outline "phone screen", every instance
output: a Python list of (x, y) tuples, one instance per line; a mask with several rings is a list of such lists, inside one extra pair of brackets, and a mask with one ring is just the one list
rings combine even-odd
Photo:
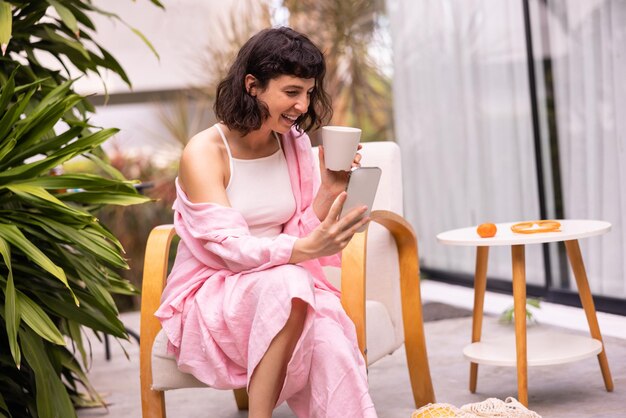
[[(351, 210), (357, 207), (365, 205), (368, 208), (364, 216), (369, 216), (374, 201), (382, 170), (378, 167), (359, 167), (352, 170), (350, 176), (346, 189), (347, 193), (347, 198), (344, 204), (340, 217), (342, 217)], [(362, 232), (363, 228), (358, 232)]]

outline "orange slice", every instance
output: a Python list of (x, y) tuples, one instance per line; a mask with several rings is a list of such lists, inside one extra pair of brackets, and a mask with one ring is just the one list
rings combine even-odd
[(516, 233), (525, 234), (529, 234), (551, 232), (560, 232), (560, 228), (561, 224), (557, 221), (551, 220), (538, 220), (536, 221), (526, 222), (522, 222), (512, 225), (511, 228), (512, 232)]

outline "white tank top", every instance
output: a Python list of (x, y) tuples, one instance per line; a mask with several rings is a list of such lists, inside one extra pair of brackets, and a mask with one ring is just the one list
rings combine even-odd
[(228, 142), (220, 126), (216, 124), (217, 129), (225, 145), (229, 157), (230, 177), (226, 190), (231, 206), (242, 214), (248, 225), (252, 235), (259, 237), (277, 237), (282, 231), (283, 225), (292, 217), (296, 209), (296, 204), (291, 185), (287, 163), (278, 138), (279, 149), (272, 155), (255, 159), (241, 159), (233, 158)]

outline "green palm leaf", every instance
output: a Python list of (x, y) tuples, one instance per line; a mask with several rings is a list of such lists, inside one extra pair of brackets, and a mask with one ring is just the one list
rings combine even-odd
[(1, 162), (4, 158), (6, 156), (12, 151), (16, 144), (16, 140), (13, 138), (9, 138), (8, 140), (3, 143), (5, 144), (0, 145), (0, 160)]
[(16, 104), (15, 104), (4, 114), (0, 120), (0, 138), (4, 138), (15, 126), (15, 124), (19, 119), (30, 100), (36, 91), (36, 89), (32, 88), (27, 92), (18, 96)]
[(8, 269), (8, 276), (6, 286), (4, 290), (5, 298), (5, 315), (6, 327), (11, 353), (16, 365), (19, 369), (21, 360), (21, 354), (17, 339), (17, 332), (19, 328), (20, 320), (20, 312), (16, 297), (11, 260), (11, 256), (10, 247), (6, 240), (0, 237), (0, 251)]
[(111, 192), (105, 191), (95, 191), (91, 192), (85, 192), (69, 193), (61, 196), (61, 200), (93, 204), (112, 204), (124, 206), (139, 204), (153, 201), (149, 197), (138, 195), (135, 193), (127, 193), (116, 191)]
[(22, 346), (25, 359), (33, 370), (35, 379), (36, 396), (37, 416), (41, 418), (77, 417), (68, 394), (62, 381), (55, 368), (51, 362), (44, 345), (41, 339), (31, 331), (27, 330), (20, 330), (20, 338), (23, 342)]
[(53, 0), (48, 0), (48, 3), (53, 6), (65, 25), (78, 37), (79, 32), (77, 19), (71, 11), (66, 7), (57, 1)]
[(16, 295), (16, 299), (18, 303), (22, 319), (34, 331), (43, 338), (57, 345), (66, 345), (62, 335), (50, 318), (35, 302), (23, 293), (18, 291)]
[(42, 172), (46, 172), (59, 165), (98, 146), (117, 132), (117, 129), (105, 129), (80, 138), (68, 145), (52, 153), (45, 159), (11, 168), (0, 173), (0, 185), (16, 181), (24, 180), (38, 175)]
[(45, 176), (23, 180), (12, 184), (23, 184), (55, 190), (62, 189), (83, 189), (88, 188), (92, 190), (105, 191), (113, 192), (118, 191), (137, 195), (133, 185), (139, 183), (135, 181), (121, 181), (108, 179), (94, 174), (65, 174), (57, 176)]
[(45, 154), (51, 151), (59, 148), (76, 138), (83, 131), (86, 126), (85, 124), (77, 124), (58, 136), (39, 143), (21, 150), (22, 151), (11, 154), (11, 158), (3, 162), (0, 157), (0, 161), (3, 167), (9, 167), (16, 163), (22, 163), (27, 159), (39, 155)]
[(71, 244), (92, 255), (102, 261), (110, 265), (120, 268), (126, 268), (128, 267), (125, 261), (118, 252), (118, 248), (97, 230), (91, 227), (86, 227), (79, 229), (69, 226), (51, 219), (35, 219), (33, 218), (31, 222), (38, 225), (49, 234), (62, 242)]
[(100, 309), (102, 308), (93, 302), (93, 298), (86, 296), (82, 298), (81, 309), (72, 306), (67, 300), (54, 297), (48, 295), (42, 294), (40, 298), (50, 310), (54, 312), (58, 315), (72, 320), (94, 330), (104, 332), (119, 338), (127, 338), (125, 330), (117, 315), (112, 315)]
[(2, 94), (0, 94), (0, 111), (4, 111), (9, 103), (14, 93), (15, 89), (15, 79), (16, 71), (13, 71), (9, 78), (6, 82), (2, 87)]
[(113, 178), (121, 181), (125, 179), (124, 175), (118, 170), (109, 164), (99, 157), (92, 153), (83, 155), (90, 160), (95, 164), (108, 175)]
[(9, 3), (0, 0), (0, 44), (3, 56), (5, 53), (5, 49), (11, 38), (12, 32), (12, 19), (11, 6)]
[(65, 209), (69, 209), (72, 213), (76, 212), (75, 214), (79, 216), (83, 216), (85, 214), (77, 210), (73, 210), (64, 203), (51, 194), (45, 189), (41, 187), (34, 186), (24, 183), (19, 184), (12, 184), (5, 186), (8, 189), (19, 196), (28, 198), (30, 198), (26, 196), (31, 196), (38, 199), (38, 200), (42, 200), (53, 205), (57, 205), (61, 206)]
[(80, 324), (75, 321), (66, 318), (65, 322), (67, 325), (67, 334), (70, 338), (72, 342), (78, 350), (81, 355), (82, 363), (85, 368), (89, 367), (88, 366), (88, 360), (87, 351), (84, 344)]
[[(9, 413), (7, 404), (6, 403), (1, 393), (0, 396), (0, 413), (2, 417), (11, 417), (10, 413)], [(4, 413), (6, 413), (10, 415), (4, 415)]]
[[(3, 224), (0, 223), (0, 236), (10, 244), (18, 248), (31, 260), (65, 284), (72, 294), (73, 295), (72, 289), (70, 288), (63, 270), (52, 262), (49, 258), (27, 239), (15, 225)], [(78, 299), (74, 296), (75, 303), (78, 304)]]

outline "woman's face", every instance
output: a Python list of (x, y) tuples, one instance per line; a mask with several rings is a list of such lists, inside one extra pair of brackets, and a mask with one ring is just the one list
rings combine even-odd
[(310, 97), (315, 85), (315, 78), (305, 79), (289, 75), (282, 75), (270, 80), (266, 88), (262, 90), (254, 86), (254, 76), (248, 75), (246, 79), (247, 84), (251, 80), (249, 87), (250, 94), (256, 95), (257, 99), (263, 102), (267, 105), (270, 114), (267, 120), (264, 121), (263, 126), (282, 134), (288, 132), (298, 118), (303, 114), (307, 112), (310, 101)]

